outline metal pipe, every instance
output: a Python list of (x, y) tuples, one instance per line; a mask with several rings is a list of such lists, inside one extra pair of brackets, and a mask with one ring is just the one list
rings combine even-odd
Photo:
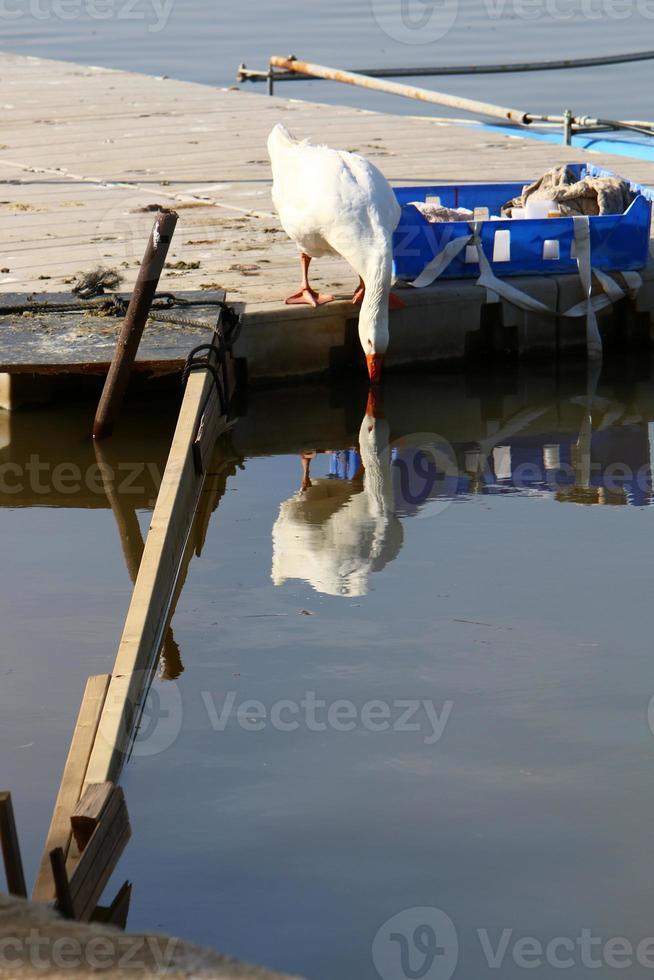
[(572, 142), (572, 134), (573, 116), (570, 109), (565, 109), (563, 116), (563, 138), (564, 144), (570, 146)]
[[(572, 116), (570, 121), (576, 132), (600, 132), (626, 130), (650, 137), (654, 136), (654, 123), (645, 121), (631, 120), (615, 120), (583, 116)], [(565, 134), (566, 115), (548, 115), (528, 113), (528, 123), (542, 123), (546, 125), (563, 126)]]
[[(426, 67), (386, 68), (366, 68), (348, 69), (350, 73), (363, 74), (376, 78), (409, 77), (424, 77), (444, 75), (468, 75), (576, 69), (580, 68), (629, 63), (654, 59), (654, 51), (644, 51), (619, 55), (531, 62), (485, 64), (477, 65), (451, 65)], [(239, 81), (252, 80), (266, 80), (268, 72), (248, 68), (242, 63), (238, 70), (237, 77)], [(286, 80), (296, 80), (300, 77), (291, 71), (287, 73), (278, 73), (275, 79)]]
[(445, 105), (477, 114), (499, 118), (520, 124), (528, 124), (530, 120), (529, 114), (523, 111), (433, 91), (426, 89), (373, 78), (365, 75), (283, 57), (273, 56), (270, 61), (271, 66), (303, 74), (385, 92), (430, 103)]
[(110, 435), (124, 396), (143, 332), (176, 225), (179, 216), (173, 211), (162, 211), (157, 216), (144, 255), (112, 361), (98, 406), (93, 426), (93, 439), (100, 439)]

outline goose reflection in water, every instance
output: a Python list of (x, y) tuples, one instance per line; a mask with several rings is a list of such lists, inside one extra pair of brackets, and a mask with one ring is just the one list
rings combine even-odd
[(430, 517), (443, 511), (453, 500), (485, 495), (517, 495), (551, 499), (564, 503), (644, 506), (653, 503), (650, 438), (654, 438), (654, 425), (638, 403), (600, 396), (591, 383), (584, 394), (513, 407), (461, 424), (430, 413), (426, 403), (425, 419), (452, 430), (452, 442), (433, 432), (410, 432), (410, 425), (422, 416), (396, 399), (388, 414), (394, 429), (370, 401), (359, 432), (358, 448), (328, 453), (331, 475), (316, 479), (310, 474), (316, 452), (303, 453), (300, 491), (282, 504), (273, 531), (272, 579), (277, 586), (291, 579), (307, 581), (318, 592), (349, 597), (366, 595), (371, 573), (379, 571), (398, 556), (404, 540), (400, 519)]
[(279, 515), (272, 532), (273, 546), (272, 578), (275, 585), (283, 585), (289, 578), (308, 581), (316, 591), (333, 596), (355, 597), (367, 594), (370, 573), (380, 571), (399, 554), (403, 540), (402, 526), (395, 513), (388, 422), (383, 418), (379, 418), (369, 403), (360, 428), (358, 449), (330, 454), (331, 474), (326, 478), (311, 479), (310, 468), (314, 453), (305, 453), (302, 457), (302, 484), (299, 492), (281, 504)]

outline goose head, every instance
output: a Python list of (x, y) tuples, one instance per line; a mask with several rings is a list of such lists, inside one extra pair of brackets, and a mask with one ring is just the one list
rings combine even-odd
[(367, 261), (369, 272), (365, 285), (365, 292), (360, 310), (358, 327), (359, 339), (365, 355), (370, 382), (376, 385), (381, 381), (382, 366), (389, 343), (389, 305), (391, 281), (390, 263), (391, 259), (388, 249), (380, 250), (373, 247)]

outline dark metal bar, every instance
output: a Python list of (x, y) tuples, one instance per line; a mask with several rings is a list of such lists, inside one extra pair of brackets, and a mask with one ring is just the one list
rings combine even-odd
[(572, 139), (572, 131), (573, 115), (570, 109), (565, 109), (563, 116), (563, 139), (565, 145), (571, 145)]
[(97, 409), (93, 427), (93, 439), (100, 439), (110, 436), (124, 396), (143, 332), (176, 225), (179, 216), (173, 211), (163, 211), (157, 216), (152, 230), (112, 361)]
[[(424, 67), (388, 68), (366, 68), (346, 69), (349, 73), (365, 74), (371, 77), (380, 78), (407, 77), (424, 77), (444, 75), (468, 75), (563, 70), (654, 60), (654, 51), (643, 51), (628, 54), (547, 61), (469, 65), (451, 65)], [(248, 69), (246, 65), (240, 64), (237, 74), (238, 81), (263, 81), (269, 77), (269, 72), (255, 69)], [(299, 80), (303, 77), (291, 72), (275, 72), (275, 81)], [(320, 77), (305, 75), (302, 80)]]
[(14, 816), (11, 794), (3, 791), (0, 795), (0, 841), (2, 848), (8, 890), (9, 894), (25, 898), (27, 897), (27, 892), (19, 843)]
[(64, 918), (69, 919), (74, 919), (75, 915), (68, 877), (66, 869), (66, 861), (62, 847), (57, 847), (50, 852), (50, 858), (52, 873), (56, 890), (56, 900), (57, 909)]

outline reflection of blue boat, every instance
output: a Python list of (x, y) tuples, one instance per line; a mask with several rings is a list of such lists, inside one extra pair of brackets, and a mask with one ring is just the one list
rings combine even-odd
[(435, 466), (424, 449), (402, 448), (393, 452), (393, 476), (395, 499), (398, 512), (409, 515), (417, 513), (427, 502), (442, 498), (476, 494), (536, 493), (579, 502), (646, 506), (652, 502), (652, 477), (647, 423), (611, 427), (588, 435), (588, 442), (584, 445), (576, 434), (552, 431), (535, 435), (520, 434), (506, 439), (485, 453), (478, 442), (454, 445), (458, 472), (454, 477)]
[(353, 480), (362, 466), (360, 453), (355, 449), (343, 449), (345, 450), (334, 451), (329, 453), (329, 477), (344, 480)]

